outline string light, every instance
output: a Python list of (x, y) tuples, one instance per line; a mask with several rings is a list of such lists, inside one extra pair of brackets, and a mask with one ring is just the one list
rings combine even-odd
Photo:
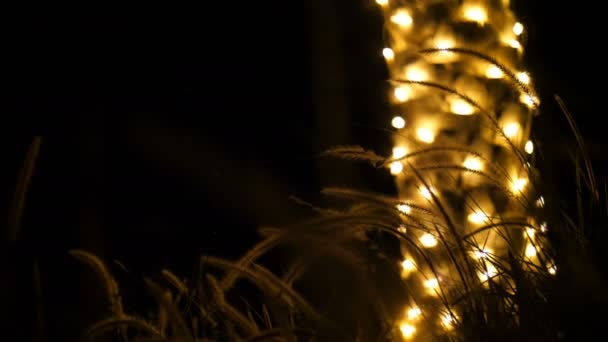
[[(417, 222), (444, 231), (445, 225), (437, 220), (436, 206), (428, 204), (439, 193), (448, 215), (454, 215), (454, 221), (464, 225), (462, 234), (471, 237), (467, 253), (477, 269), (473, 272), (485, 287), (496, 286), (507, 292), (511, 291), (512, 273), (509, 264), (504, 263), (507, 244), (520, 251), (520, 258), (534, 258), (543, 247), (546, 222), (538, 225), (532, 209), (519, 196), (535, 194), (527, 189), (534, 168), (530, 157), (519, 162), (521, 152), (531, 156), (536, 150), (530, 138), (531, 116), (539, 105), (532, 77), (522, 66), (522, 36), (525, 32), (524, 25), (514, 20), (507, 0), (492, 2), (473, 0), (460, 1), (445, 14), (445, 21), (438, 15), (431, 18), (422, 13), (430, 13), (430, 2), (416, 2), (415, 7), (405, 7), (407, 2), (376, 0), (385, 15), (389, 45), (382, 50), (391, 78), (411, 81), (396, 85), (387, 96), (393, 106), (407, 108), (408, 122), (399, 114), (391, 119), (391, 125), (399, 131), (394, 133), (395, 142), (389, 167), (399, 185), (400, 194), (410, 202), (396, 205), (398, 212), (407, 216), (400, 218)], [(411, 229), (399, 226), (396, 231), (416, 235), (435, 277), (428, 279), (410, 255), (400, 262), (403, 282), (423, 281), (423, 287), (432, 296), (424, 299), (431, 310), (426, 318), (433, 319), (447, 332), (457, 328), (458, 319), (453, 310), (437, 307), (440, 303), (437, 297), (441, 293), (447, 303), (453, 303), (455, 294), (467, 287), (454, 272), (454, 261), (448, 258), (442, 248), (435, 248), (440, 242), (436, 231)], [(432, 331), (417, 332), (417, 320), (424, 314), (418, 306), (406, 308), (405, 317), (400, 317), (397, 324), (406, 340), (432, 336)], [(524, 236), (511, 243), (496, 227), (512, 219), (511, 210), (532, 224), (523, 230)], [(496, 205), (495, 191), (488, 188), (497, 181), (503, 183), (508, 194), (505, 205)], [(470, 194), (477, 202), (473, 209), (451, 200)], [(488, 26), (478, 42), (467, 41), (476, 26)], [(556, 274), (552, 261), (540, 267), (524, 269), (534, 272), (540, 270), (548, 274)], [(456, 49), (469, 46), (483, 58), (474, 58)], [(404, 173), (405, 159), (420, 174)], [(412, 184), (432, 184), (433, 188), (419, 186), (417, 192), (411, 193)], [(532, 204), (539, 208), (544, 206), (544, 199), (540, 195)], [(497, 115), (491, 117), (482, 114), (476, 104)], [(415, 46), (435, 49), (416, 54)], [(510, 146), (501, 141), (505, 136)], [(420, 208), (411, 216), (412, 208)], [(419, 176), (428, 177), (419, 183)], [(409, 252), (408, 246), (404, 245), (402, 250)], [(498, 134), (493, 134), (498, 123)]]
[(421, 243), (424, 247), (431, 248), (435, 247), (438, 243), (437, 239), (432, 235), (428, 233), (424, 233), (419, 239)]
[(525, 145), (524, 149), (527, 154), (532, 154), (534, 150), (534, 145), (532, 141), (528, 140)]
[(473, 212), (467, 216), (468, 221), (474, 224), (481, 224), (487, 221), (488, 220), (488, 216), (485, 213), (481, 212)]
[(416, 331), (416, 329), (412, 324), (408, 323), (402, 323), (400, 326), (400, 330), (402, 334), (402, 336), (406, 339), (411, 339), (414, 335)]
[(458, 99), (454, 99), (451, 104), (451, 110), (454, 114), (463, 115), (470, 115), (474, 113), (475, 113), (475, 107), (474, 107), (468, 102), (463, 99), (459, 98)]
[(407, 310), (407, 316), (408, 320), (413, 321), (417, 319), (422, 315), (422, 311), (416, 306), (414, 307), (412, 307)]
[(396, 209), (402, 213), (406, 214), (410, 214), (412, 209), (410, 208), (412, 207), (406, 204), (398, 204)]
[(404, 86), (400, 86), (395, 88), (394, 93), (395, 98), (400, 102), (405, 102), (410, 98), (411, 94), (411, 88)]
[(529, 74), (525, 72), (519, 72), (516, 76), (518, 80), (524, 84), (528, 85), (529, 84), (531, 80)]
[(417, 134), (418, 140), (422, 141), (420, 142), (430, 143), (434, 142), (435, 138), (434, 134), (430, 129), (422, 127), (423, 128), (418, 128), (416, 132)]
[(394, 159), (400, 159), (406, 156), (407, 155), (407, 151), (404, 147), (400, 146), (397, 146), (393, 148), (392, 153)]
[(503, 133), (504, 133), (506, 137), (511, 138), (515, 137), (519, 131), (520, 130), (520, 126), (519, 124), (515, 122), (511, 122), (506, 124), (503, 129)]
[(483, 164), (480, 158), (473, 156), (468, 156), (463, 163), (463, 166), (468, 169), (476, 171), (481, 171), (483, 168)]
[(518, 36), (522, 34), (524, 30), (524, 27), (522, 23), (518, 22), (517, 21), (514, 25), (512, 30), (514, 34)]
[(464, 16), (467, 20), (479, 23), (480, 24), (484, 24), (487, 20), (487, 14), (486, 9), (480, 6), (470, 6), (464, 9)]
[(393, 161), (395, 162), (390, 163), (390, 172), (392, 175), (396, 175), (400, 174), (403, 170), (403, 168), (404, 168), (402, 163), (398, 161)]
[(382, 50), (382, 53), (384, 57), (387, 61), (393, 61), (395, 56), (395, 55), (394, 51), (390, 48), (387, 47)]
[(491, 65), (487, 68), (486, 73), (486, 77), (492, 79), (499, 79), (503, 77), (504, 76), (504, 72), (497, 66), (495, 65)]
[(404, 118), (400, 116), (396, 116), (392, 119), (391, 123), (394, 128), (401, 129), (405, 127), (406, 122)]
[(409, 12), (404, 9), (403, 9), (396, 11), (396, 13), (391, 17), (391, 21), (396, 24), (404, 28), (407, 28), (411, 26), (413, 22), (413, 20), (409, 13)]

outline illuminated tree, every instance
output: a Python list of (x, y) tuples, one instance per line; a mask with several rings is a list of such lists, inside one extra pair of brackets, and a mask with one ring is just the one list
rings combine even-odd
[(391, 124), (394, 129), (392, 159), (385, 165), (395, 177), (401, 203), (397, 207), (403, 219), (402, 270), (411, 299), (398, 322), (404, 339), (427, 340), (433, 336), (462, 337), (462, 327), (469, 322), (488, 326), (491, 313), (499, 312), (507, 319), (498, 323), (509, 328), (523, 325), (517, 295), (524, 279), (533, 284), (557, 272), (546, 248), (546, 226), (540, 218), (544, 201), (537, 188), (538, 175), (533, 164), (534, 144), (529, 140), (533, 115), (537, 115), (539, 102), (529, 73), (525, 71), (522, 63), (524, 27), (513, 15), (508, 0), (401, 0), (375, 0), (385, 18), (386, 46), (382, 52), (387, 64), (391, 80)]

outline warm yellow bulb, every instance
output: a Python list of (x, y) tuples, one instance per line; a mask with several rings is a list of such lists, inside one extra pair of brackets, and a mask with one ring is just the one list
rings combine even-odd
[(534, 150), (534, 146), (532, 140), (531, 142), (530, 140), (526, 142), (524, 149), (527, 154), (532, 154)]
[(524, 30), (524, 27), (522, 23), (518, 22), (517, 21), (514, 25), (512, 30), (514, 34), (518, 36), (522, 34)]
[(477, 259), (482, 259), (486, 258), (492, 254), (492, 249), (488, 248), (482, 248), (484, 249), (475, 250), (473, 253), (474, 257)]
[(514, 192), (519, 192), (523, 191), (526, 186), (528, 182), (527, 179), (523, 178), (517, 178), (512, 184), (512, 188)]
[(401, 129), (405, 127), (406, 122), (404, 118), (400, 116), (395, 116), (391, 121), (391, 123), (394, 128)]
[(400, 102), (405, 102), (410, 98), (411, 94), (412, 91), (410, 87), (403, 86), (399, 86), (394, 89), (394, 95), (396, 99)]
[(515, 49), (520, 50), (522, 48), (521, 44), (518, 40), (514, 39), (510, 39), (505, 42), (509, 45), (509, 46)]
[(397, 207), (398, 211), (405, 214), (410, 214), (411, 212), (411, 207), (409, 205), (405, 204), (398, 204)]
[(408, 323), (402, 323), (400, 326), (400, 330), (402, 334), (402, 335), (405, 339), (409, 339), (413, 337), (416, 331), (416, 329), (412, 324)]
[(544, 198), (545, 197), (541, 196), (535, 201), (536, 208), (537, 207), (541, 208), (544, 207), (545, 203)]
[(419, 190), (421, 195), (426, 199), (429, 200), (431, 200), (433, 195), (432, 192), (434, 191), (426, 187), (421, 187)]
[(540, 225), (540, 229), (542, 233), (543, 231), (543, 233), (547, 232), (548, 229), (547, 224), (546, 222), (542, 222)]
[(392, 151), (393, 158), (396, 159), (400, 159), (406, 156), (407, 155), (407, 151), (404, 147), (400, 146), (395, 146)]
[(486, 9), (480, 6), (470, 6), (464, 10), (464, 18), (470, 21), (476, 22), (480, 24), (484, 24), (487, 20), (488, 19)]
[(396, 175), (400, 174), (403, 170), (403, 168), (404, 168), (402, 163), (398, 161), (396, 161), (391, 163), (390, 164), (390, 171), (392, 175)]
[(504, 75), (504, 73), (498, 66), (494, 65), (490, 65), (486, 71), (486, 77), (492, 79), (498, 79), (503, 77)]
[(520, 126), (518, 123), (514, 122), (510, 122), (503, 127), (503, 133), (504, 133), (506, 137), (511, 138), (515, 137), (519, 131), (520, 130)]
[(485, 213), (481, 212), (474, 212), (470, 214), (469, 214), (467, 218), (469, 222), (473, 223), (474, 224), (481, 224), (485, 222), (488, 220), (488, 216)]
[(463, 166), (468, 169), (477, 171), (481, 171), (483, 168), (483, 164), (480, 158), (479, 158), (475, 156), (468, 156), (463, 163)]
[(479, 274), (480, 281), (483, 282), (484, 282), (493, 277), (497, 275), (498, 272), (495, 266), (491, 264), (487, 264), (485, 270)]
[(421, 243), (424, 247), (430, 248), (435, 247), (438, 243), (437, 239), (432, 235), (428, 233), (424, 233), (419, 239)]
[(426, 128), (418, 128), (416, 132), (417, 134), (418, 140), (419, 140), (426, 143), (430, 143), (434, 142), (435, 138), (434, 134), (430, 129)]
[(441, 315), (441, 324), (446, 330), (450, 330), (454, 329), (455, 325), (455, 320), (449, 312), (446, 312)]
[(534, 228), (529, 227), (525, 229), (525, 231), (524, 236), (530, 239), (530, 240), (534, 240), (535, 234), (536, 232)]
[(454, 114), (463, 115), (470, 115), (474, 113), (475, 111), (475, 107), (473, 106), (468, 102), (463, 99), (459, 98), (455, 99), (451, 102), (451, 110)]
[(387, 61), (391, 61), (393, 60), (395, 56), (394, 51), (390, 48), (387, 47), (382, 50), (382, 53), (384, 57)]
[(415, 270), (416, 268), (416, 266), (414, 262), (410, 259), (406, 259), (401, 262), (402, 269), (406, 272), (411, 272)]
[(447, 39), (442, 39), (444, 40), (438, 40), (435, 45), (436, 45), (437, 48), (441, 50), (445, 50), (448, 49), (453, 48), (454, 44), (455, 43), (451, 40)]
[(428, 79), (428, 75), (425, 71), (420, 68), (416, 67), (411, 67), (406, 71), (405, 76), (408, 80), (419, 82)]
[(391, 17), (391, 21), (396, 24), (402, 27), (406, 28), (411, 26), (413, 22), (413, 20), (411, 16), (408, 11), (407, 11), (403, 9), (396, 11), (396, 13)]
[(427, 279), (424, 281), (424, 285), (427, 289), (431, 290), (435, 290), (439, 288), (439, 283), (438, 279), (434, 278), (429, 278), (431, 279)]
[(516, 76), (519, 81), (527, 85), (529, 84), (531, 80), (529, 74), (525, 72), (519, 72)]
[(412, 307), (407, 310), (407, 318), (410, 320), (415, 320), (421, 316), (422, 312), (418, 307)]
[(530, 258), (535, 256), (537, 253), (536, 248), (531, 244), (527, 244), (525, 251), (525, 256)]
[(549, 274), (554, 275), (557, 273), (557, 267), (554, 265), (550, 265), (548, 268), (548, 270)]
[(389, 0), (376, 0), (376, 2), (378, 5), (385, 6), (389, 4)]
[(533, 107), (537, 102), (537, 99), (534, 97), (526, 93), (522, 93), (520, 96), (520, 101), (529, 107)]

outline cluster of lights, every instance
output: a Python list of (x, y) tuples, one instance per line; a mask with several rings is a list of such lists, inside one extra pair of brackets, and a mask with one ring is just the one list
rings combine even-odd
[[(478, 189), (485, 189), (493, 181), (503, 182), (500, 188), (509, 190), (514, 203), (523, 203), (534, 190), (529, 172), (531, 165), (526, 159), (535, 152), (534, 143), (529, 139), (530, 119), (540, 102), (531, 87), (534, 83), (529, 73), (521, 67), (522, 37), (525, 31), (524, 24), (510, 21), (508, 1), (501, 2), (503, 9), (490, 8), (482, 1), (466, 0), (453, 7), (454, 3), (446, 0), (446, 7), (456, 11), (442, 20), (417, 15), (426, 5), (409, 6), (398, 0), (374, 0), (383, 12), (392, 43), (381, 51), (393, 79), (405, 79), (410, 82), (395, 85), (391, 90), (390, 97), (395, 113), (390, 122), (396, 133), (389, 170), (396, 177), (401, 194), (411, 205), (403, 203), (396, 205), (404, 220), (425, 215), (425, 210), (412, 210), (446, 199), (449, 192), (461, 193)], [(404, 172), (405, 165), (414, 167), (432, 165), (433, 161), (418, 159), (418, 151), (422, 149), (433, 150), (436, 146), (438, 151), (445, 147), (453, 148), (454, 153), (444, 151), (440, 163), (450, 159), (461, 171), (462, 181), (441, 183), (443, 178), (432, 176), (425, 186), (418, 185), (416, 193), (411, 186), (414, 176)], [(487, 287), (490, 282), (500, 282), (504, 275), (498, 261), (505, 246), (492, 239), (486, 239), (482, 246), (473, 246), (468, 251), (471, 260), (476, 263), (479, 281)], [(456, 328), (458, 320), (453, 309), (427, 315), (417, 305), (410, 308), (398, 327), (405, 340), (415, 339), (423, 328), (417, 324), (420, 318), (434, 317), (438, 319), (435, 324), (448, 333)], [(421, 260), (417, 260), (410, 255), (401, 262), (402, 276), (409, 281), (422, 281), (422, 285), (428, 295), (426, 300), (436, 300), (444, 285), (453, 286), (453, 277), (429, 276)], [(500, 210), (489, 199), (481, 204), (466, 208), (461, 215), (463, 228), (472, 230), (499, 225), (502, 219)], [(467, 43), (463, 32), (456, 31), (459, 23), (466, 23), (472, 29), (486, 30), (491, 27), (496, 36), (494, 41), (502, 44), (502, 49), (489, 48), (492, 44), (476, 47)], [(542, 247), (538, 232), (545, 232), (547, 228), (545, 223), (525, 230), (523, 245), (519, 247), (524, 258), (539, 260)], [(413, 236), (423, 252), (432, 254), (440, 251), (438, 234), (431, 230), (406, 229), (399, 227), (399, 232)], [(514, 95), (506, 97), (494, 98), (496, 86), (508, 87)], [(517, 157), (501, 159), (487, 152), (497, 149)], [(491, 58), (460, 57), (466, 50), (478, 52)], [(416, 48), (435, 53), (419, 59), (408, 57), (416, 55)], [(553, 263), (542, 265), (550, 275), (558, 271)], [(538, 208), (544, 207), (544, 200), (541, 196), (531, 202)], [(421, 40), (433, 24), (436, 29), (434, 35)], [(527, 208), (523, 208), (523, 215), (528, 215)], [(487, 112), (496, 117), (488, 119)]]

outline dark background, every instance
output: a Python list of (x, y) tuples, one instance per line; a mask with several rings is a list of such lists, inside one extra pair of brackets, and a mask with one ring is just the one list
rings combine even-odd
[[(7, 10), (3, 42), (2, 151), (6, 175), (2, 180), (4, 199), (8, 201), (26, 148), (34, 135), (42, 136), (42, 150), (29, 198), (22, 235), (25, 249), (39, 258), (49, 299), (58, 288), (69, 296), (49, 302), (49, 306), (77, 308), (78, 298), (69, 282), (79, 278), (67, 274), (78, 267), (65, 255), (68, 248), (85, 248), (109, 259), (117, 259), (138, 272), (153, 272), (164, 266), (184, 275), (191, 270), (198, 255), (209, 254), (235, 258), (256, 241), (258, 226), (288, 223), (311, 213), (289, 200), (292, 195), (314, 203), (325, 203), (318, 190), (327, 185), (347, 185), (375, 191), (393, 192), (389, 175), (356, 164), (322, 160), (316, 156), (325, 148), (339, 144), (360, 144), (386, 154), (389, 149), (388, 116), (385, 92), (381, 20), (372, 0), (312, 0), (308, 1), (212, 2), (191, 6), (116, 8), (33, 7)], [(518, 1), (518, 14), (527, 29), (526, 58), (544, 103), (539, 127), (554, 127), (539, 132), (543, 144), (568, 145), (572, 138), (551, 94), (560, 94), (580, 125), (600, 177), (607, 173), (601, 85), (605, 75), (599, 2), (578, 7), (549, 1)], [(62, 314), (56, 315), (55, 334), (70, 324)], [(559, 156), (565, 164), (568, 155)]]

